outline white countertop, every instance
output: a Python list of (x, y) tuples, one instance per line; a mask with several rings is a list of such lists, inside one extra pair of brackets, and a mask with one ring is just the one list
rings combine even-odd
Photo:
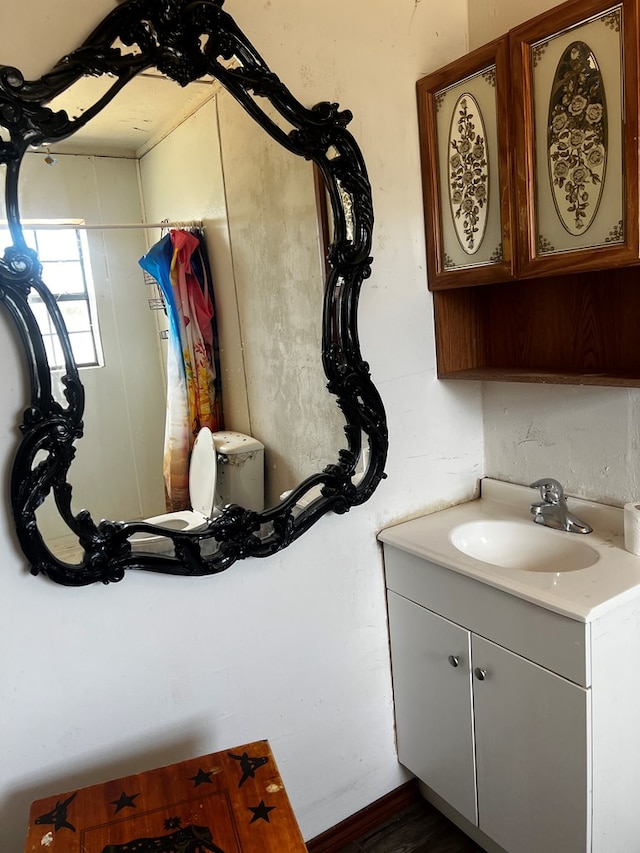
[(529, 506), (540, 498), (536, 490), (491, 479), (482, 479), (480, 498), (384, 529), (377, 535), (380, 541), (475, 579), (551, 610), (582, 622), (589, 622), (627, 601), (640, 596), (640, 556), (633, 555), (624, 550), (623, 509), (574, 498), (567, 497), (568, 508), (581, 520), (588, 522), (594, 530), (588, 534), (570, 533), (544, 528), (544, 535), (578, 538), (597, 552), (597, 561), (587, 568), (564, 572), (525, 571), (500, 567), (471, 557), (458, 550), (450, 541), (450, 532), (459, 525), (478, 520), (502, 520), (534, 523)]

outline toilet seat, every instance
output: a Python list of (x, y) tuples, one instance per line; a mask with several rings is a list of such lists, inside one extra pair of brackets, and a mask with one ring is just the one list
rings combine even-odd
[[(162, 514), (142, 520), (148, 523), (175, 531), (193, 531), (204, 527), (210, 519), (219, 514), (215, 507), (215, 497), (217, 474), (217, 456), (213, 435), (209, 427), (202, 427), (195, 440), (189, 465), (189, 494), (191, 509)], [(130, 537), (131, 545), (138, 550), (170, 550), (173, 546), (172, 541), (158, 534), (144, 533), (137, 533)]]
[(206, 519), (210, 516), (214, 507), (217, 476), (217, 454), (213, 435), (209, 427), (202, 427), (198, 433), (192, 450), (189, 468), (189, 495), (192, 511), (198, 513)]

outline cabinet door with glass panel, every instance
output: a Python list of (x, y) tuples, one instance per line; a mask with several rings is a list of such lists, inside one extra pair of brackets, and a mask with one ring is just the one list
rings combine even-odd
[(513, 275), (511, 238), (510, 167), (508, 112), (506, 104), (508, 50), (506, 37), (482, 47), (419, 81), (417, 86), (429, 286), (431, 290), (509, 280)]
[(600, 0), (572, 0), (510, 31), (515, 108), (513, 112), (516, 159), (516, 195), (519, 214), (518, 241), (518, 265), (521, 275), (535, 276), (573, 271), (585, 271), (637, 263), (639, 258), (638, 186), (638, 31), (637, 0), (623, 0), (614, 4)]

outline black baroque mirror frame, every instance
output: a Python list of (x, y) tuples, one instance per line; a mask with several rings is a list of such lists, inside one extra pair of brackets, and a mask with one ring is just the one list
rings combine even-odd
[[(266, 64), (223, 7), (224, 0), (126, 0), (108, 15), (80, 47), (60, 60), (42, 79), (29, 81), (14, 67), (0, 66), (0, 161), (6, 168), (6, 208), (12, 243), (0, 263), (0, 297), (15, 322), (27, 354), (32, 398), (21, 425), (22, 439), (14, 461), (11, 480), (11, 499), (17, 534), (33, 574), (43, 574), (57, 583), (73, 586), (121, 580), (129, 568), (193, 577), (218, 573), (244, 557), (266, 557), (288, 546), (327, 512), (343, 513), (369, 499), (383, 477), (388, 443), (384, 408), (359, 349), (357, 311), (361, 284), (370, 274), (373, 217), (370, 186), (361, 151), (347, 128), (351, 114), (326, 101), (309, 109), (301, 105)], [(328, 388), (345, 416), (346, 445), (336, 462), (304, 480), (277, 506), (258, 513), (233, 504), (198, 532), (179, 532), (141, 522), (94, 520), (88, 510), (72, 512), (72, 489), (66, 477), (75, 455), (74, 443), (83, 436), (84, 390), (58, 305), (42, 279), (39, 258), (25, 243), (18, 207), (18, 186), (21, 161), (29, 147), (51, 144), (68, 137), (98, 114), (136, 74), (154, 67), (183, 87), (207, 74), (217, 79), (269, 135), (291, 152), (314, 162), (323, 178), (333, 214), (333, 240), (328, 253), (328, 271), (323, 304), (322, 357)], [(38, 526), (36, 510), (51, 493), (60, 515), (84, 551), (81, 561), (74, 565), (61, 561), (50, 551)], [(27, 299), (32, 289), (41, 298), (57, 332), (64, 355), (65, 405), (53, 399), (51, 373), (41, 334)], [(46, 106), (81, 77), (108, 75), (114, 82), (100, 99), (76, 118)], [(130, 536), (144, 531), (172, 540), (174, 554), (142, 553), (132, 550)], [(363, 451), (363, 437), (369, 446), (368, 463), (361, 477), (355, 473)], [(315, 497), (299, 503), (313, 488)]]

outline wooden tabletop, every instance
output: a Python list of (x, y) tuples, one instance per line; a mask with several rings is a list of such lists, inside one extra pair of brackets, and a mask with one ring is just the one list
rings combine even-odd
[(150, 853), (299, 853), (307, 852), (268, 742), (263, 740), (86, 788), (64, 792), (32, 803), (25, 853)]

